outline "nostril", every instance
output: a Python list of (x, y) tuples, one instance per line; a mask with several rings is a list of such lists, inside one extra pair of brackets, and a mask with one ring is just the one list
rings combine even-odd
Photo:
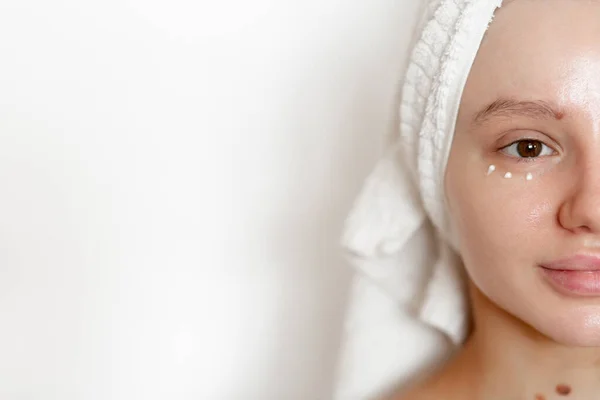
[(582, 226), (577, 227), (574, 229), (575, 233), (589, 233), (592, 231), (590, 227), (586, 225), (582, 225)]

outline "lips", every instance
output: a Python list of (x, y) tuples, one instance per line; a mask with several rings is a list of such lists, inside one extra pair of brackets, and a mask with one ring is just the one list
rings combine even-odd
[(600, 271), (600, 257), (591, 256), (583, 255), (574, 256), (558, 260), (542, 265), (542, 267), (553, 270), (578, 271)]
[(541, 271), (547, 282), (556, 290), (563, 294), (585, 296), (600, 296), (600, 257), (584, 255), (577, 255), (541, 265)]

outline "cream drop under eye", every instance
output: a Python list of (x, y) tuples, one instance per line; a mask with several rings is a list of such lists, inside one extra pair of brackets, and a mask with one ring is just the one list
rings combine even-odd
[[(496, 171), (496, 166), (494, 165), (489, 165), (486, 175), (488, 176), (492, 174), (492, 173)], [(529, 172), (525, 176), (525, 181), (529, 181), (533, 180), (533, 174)], [(502, 176), (506, 179), (510, 179), (514, 177), (513, 176), (512, 172), (507, 172)]]

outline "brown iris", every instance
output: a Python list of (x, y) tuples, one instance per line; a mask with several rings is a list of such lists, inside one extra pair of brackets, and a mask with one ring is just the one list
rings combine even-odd
[(534, 140), (526, 140), (520, 141), (517, 145), (517, 151), (520, 156), (524, 158), (530, 158), (537, 157), (541, 154), (543, 146), (541, 142)]

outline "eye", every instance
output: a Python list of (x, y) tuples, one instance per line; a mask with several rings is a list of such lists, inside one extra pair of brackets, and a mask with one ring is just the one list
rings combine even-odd
[(537, 158), (537, 157), (553, 155), (555, 152), (553, 149), (542, 142), (537, 140), (525, 139), (514, 142), (500, 150), (513, 157), (520, 158)]

